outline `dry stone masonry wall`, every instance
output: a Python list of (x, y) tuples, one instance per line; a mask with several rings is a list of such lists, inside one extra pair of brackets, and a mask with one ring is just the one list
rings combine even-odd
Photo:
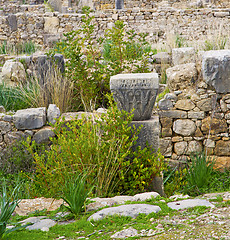
[[(202, 54), (202, 75), (198, 78), (197, 69), (195, 63), (186, 63), (172, 67), (167, 69), (168, 81), (168, 86), (170, 90), (158, 104), (161, 127), (161, 131), (160, 148), (165, 157), (175, 162), (186, 162), (189, 158), (190, 154), (200, 152), (204, 150), (209, 155), (216, 158), (217, 164), (220, 168), (230, 167), (230, 85), (229, 87), (230, 76), (229, 72), (230, 66), (230, 50), (221, 50), (219, 51), (209, 51)], [(175, 49), (173, 54), (183, 53), (187, 49)]]

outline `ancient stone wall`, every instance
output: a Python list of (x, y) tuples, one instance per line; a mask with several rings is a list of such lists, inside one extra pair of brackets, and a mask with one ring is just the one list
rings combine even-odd
[[(170, 90), (158, 104), (159, 109), (158, 113), (160, 118), (161, 128), (160, 148), (164, 156), (175, 163), (182, 163), (187, 161), (192, 153), (196, 153), (204, 151), (209, 155), (215, 158), (218, 166), (222, 168), (226, 167), (230, 168), (230, 86), (225, 82), (229, 82), (230, 60), (230, 50), (222, 50), (216, 51), (202, 52), (202, 67), (199, 59), (189, 58), (197, 63), (188, 63), (176, 65), (167, 70), (168, 82), (168, 86)], [(184, 54), (181, 59), (185, 59), (184, 57), (186, 49), (178, 49), (172, 53), (179, 56), (179, 52)], [(201, 68), (201, 74), (198, 73)], [(189, 53), (190, 49), (186, 52)]]
[[(104, 33), (105, 29), (110, 28), (116, 20), (120, 20), (124, 21), (128, 28), (132, 28), (139, 32), (149, 32), (148, 40), (153, 43), (156, 42), (168, 42), (168, 36), (172, 33), (176, 33), (178, 34), (187, 40), (206, 40), (208, 35), (215, 37), (219, 34), (228, 35), (229, 33), (230, 14), (229, 9), (189, 9), (181, 10), (170, 8), (147, 9), (133, 8), (134, 9), (118, 10), (107, 10), (103, 12), (94, 12), (96, 28), (95, 35), (99, 37)], [(74, 13), (70, 14), (62, 14), (58, 12), (51, 12), (43, 13), (45, 8), (37, 6), (37, 10), (32, 12), (31, 8), (34, 5), (28, 6), (22, 5), (23, 11), (18, 12), (18, 10), (8, 12), (4, 16), (0, 16), (0, 42), (6, 41), (13, 42), (13, 43), (25, 40), (32, 40), (40, 44), (45, 44), (49, 38), (54, 39), (60, 39), (64, 33), (78, 28), (81, 20), (81, 14)]]

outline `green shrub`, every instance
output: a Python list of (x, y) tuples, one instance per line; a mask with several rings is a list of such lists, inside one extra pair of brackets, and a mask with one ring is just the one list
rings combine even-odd
[(132, 148), (136, 141), (138, 130), (131, 128), (130, 124), (132, 120), (132, 116), (125, 112), (119, 112), (117, 108), (113, 104), (106, 114), (102, 114), (99, 119), (90, 119), (74, 120), (64, 126), (62, 121), (55, 123), (55, 132), (57, 137), (52, 139), (52, 144), (51, 149), (44, 154), (39, 155), (33, 151), (33, 144), (26, 143), (29, 152), (33, 155), (36, 167), (36, 173), (34, 181), (37, 186), (37, 191), (41, 192), (45, 195), (57, 196), (61, 194), (60, 186), (65, 184), (67, 176), (73, 176), (87, 172), (86, 182), (89, 187), (93, 185), (95, 186), (93, 193), (98, 196), (108, 196), (119, 191), (120, 192), (129, 190), (134, 192), (141, 191), (150, 183), (152, 177), (156, 175), (162, 170), (163, 160), (160, 154), (155, 154), (149, 149), (139, 150), (136, 152), (132, 152)]
[(150, 45), (146, 42), (146, 34), (139, 34), (139, 35), (132, 31), (125, 31), (125, 26), (123, 22), (117, 21), (112, 29), (108, 29), (104, 37), (96, 40), (94, 35), (95, 31), (95, 24), (92, 22), (94, 17), (90, 15), (90, 11), (89, 7), (84, 7), (83, 12), (82, 23), (79, 29), (65, 34), (65, 39), (61, 42), (57, 44), (56, 51), (62, 53), (68, 61), (66, 63), (66, 71), (67, 77), (73, 80), (75, 88), (74, 107), (76, 109), (83, 109), (89, 111), (102, 105), (106, 107), (109, 105), (105, 95), (110, 92), (109, 85), (110, 76), (126, 71), (133, 72), (148, 72), (147, 63), (147, 56), (151, 49)]

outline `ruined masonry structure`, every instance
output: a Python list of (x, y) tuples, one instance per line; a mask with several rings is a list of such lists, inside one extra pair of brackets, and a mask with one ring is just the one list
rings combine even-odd
[(143, 148), (146, 146), (146, 141), (150, 145), (156, 150), (158, 149), (159, 141), (159, 120), (158, 116), (152, 116), (152, 112), (159, 87), (159, 79), (157, 73), (139, 73), (137, 74), (119, 74), (111, 77), (110, 82), (110, 88), (114, 98), (117, 103), (119, 110), (123, 110), (129, 112), (133, 112), (134, 117), (132, 123), (137, 128), (143, 126), (138, 136), (137, 145)]

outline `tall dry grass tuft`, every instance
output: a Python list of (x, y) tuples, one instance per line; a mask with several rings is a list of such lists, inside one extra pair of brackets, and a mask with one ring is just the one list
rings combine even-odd
[(71, 103), (73, 96), (73, 88), (74, 88), (72, 80), (68, 78), (62, 73), (61, 73), (59, 69), (51, 66), (45, 74), (43, 80), (39, 74), (35, 74), (35, 76), (29, 77), (26, 83), (21, 83), (20, 86), (23, 98), (23, 100), (27, 103), (32, 107), (47, 107), (51, 104), (56, 104), (59, 108), (62, 113), (68, 111), (71, 107)]

